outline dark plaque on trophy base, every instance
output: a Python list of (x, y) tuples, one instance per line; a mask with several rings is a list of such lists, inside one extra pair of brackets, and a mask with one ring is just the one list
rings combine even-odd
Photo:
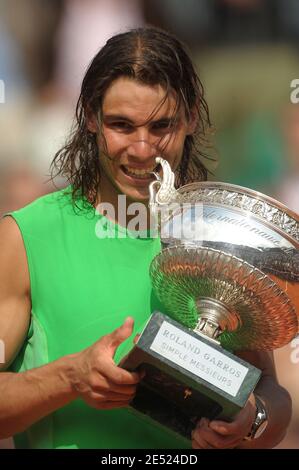
[(154, 293), (163, 307), (163, 314), (157, 311), (152, 315), (136, 345), (125, 358), (122, 366), (130, 370), (144, 369), (146, 373), (131, 404), (134, 410), (188, 439), (199, 418), (230, 420), (244, 407), (260, 376), (260, 371), (237, 357), (236, 351), (270, 351), (288, 344), (298, 334), (299, 282), (299, 216), (275, 200), (246, 188), (219, 182), (197, 182), (175, 189), (173, 173), (167, 161), (157, 157), (156, 162), (162, 166), (163, 177), (155, 173), (157, 180), (150, 184), (150, 210), (158, 226), (162, 247), (161, 251), (153, 260), (150, 267), (150, 275)]
[(218, 418), (229, 420), (243, 408), (250, 394), (258, 382), (261, 372), (253, 366), (220, 347), (212, 341), (189, 330), (167, 316), (159, 312), (155, 312), (151, 317), (133, 349), (121, 366), (131, 371), (141, 369), (145, 371), (145, 376), (138, 388), (138, 392), (131, 405), (136, 410), (190, 440), (192, 430), (200, 418), (204, 416), (211, 419)]

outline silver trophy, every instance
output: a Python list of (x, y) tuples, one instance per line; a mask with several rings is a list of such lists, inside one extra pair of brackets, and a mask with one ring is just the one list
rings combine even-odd
[(161, 311), (153, 313), (135, 347), (127, 358), (126, 367), (131, 370), (145, 368), (146, 375), (132, 404), (134, 409), (188, 439), (196, 423), (201, 416), (229, 420), (244, 407), (262, 372), (234, 355), (239, 350), (260, 350), (270, 351), (288, 344), (298, 334), (299, 286), (299, 216), (278, 202), (260, 193), (234, 185), (216, 182), (201, 182), (189, 184), (176, 190), (174, 186), (174, 175), (167, 161), (159, 157), (155, 160), (162, 166), (163, 178), (156, 174), (156, 180), (150, 186), (150, 208), (153, 220), (157, 221), (162, 248), (151, 264), (150, 273), (154, 292), (161, 304)]

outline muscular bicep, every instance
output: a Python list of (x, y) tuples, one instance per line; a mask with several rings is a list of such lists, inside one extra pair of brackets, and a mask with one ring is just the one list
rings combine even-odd
[(26, 253), (20, 231), (15, 221), (10, 217), (6, 217), (0, 221), (0, 335), (2, 356), (0, 363), (0, 370), (6, 369), (16, 356), (22, 345), (26, 336), (29, 327), (31, 307), (30, 294), (30, 284)]
[(260, 369), (264, 377), (267, 376), (273, 377), (277, 381), (276, 368), (275, 370), (274, 358), (273, 353), (269, 351), (239, 351), (235, 354), (241, 358)]

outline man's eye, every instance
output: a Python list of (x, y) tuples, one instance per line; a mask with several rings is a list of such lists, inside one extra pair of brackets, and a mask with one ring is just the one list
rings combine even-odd
[(132, 126), (128, 123), (120, 121), (118, 122), (114, 122), (110, 124), (110, 127), (121, 130), (125, 131), (129, 131), (132, 130)]
[(170, 130), (174, 127), (174, 123), (169, 121), (162, 121), (155, 123), (152, 128), (154, 129), (152, 130)]

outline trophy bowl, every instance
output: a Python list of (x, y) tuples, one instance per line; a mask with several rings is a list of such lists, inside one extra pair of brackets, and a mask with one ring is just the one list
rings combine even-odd
[(219, 339), (221, 346), (230, 350), (272, 350), (289, 343), (297, 333), (297, 319), (295, 310), (290, 300), (284, 291), (264, 273), (241, 259), (219, 250), (200, 246), (196, 247), (188, 247), (175, 246), (165, 249), (156, 257), (151, 266), (151, 276), (154, 289), (159, 299), (171, 317), (195, 331), (206, 333), (207, 337)]
[[(222, 346), (234, 350), (242, 349), (271, 350), (287, 345), (298, 332), (299, 287), (299, 216), (277, 201), (263, 194), (235, 185), (216, 182), (198, 182), (181, 187), (176, 191), (160, 183), (162, 198), (159, 202), (159, 190), (155, 202), (151, 203), (152, 210), (159, 214), (159, 230), (161, 234), (162, 250), (151, 265), (151, 278), (155, 292), (169, 314), (190, 328), (208, 333), (204, 323), (215, 324), (212, 338), (218, 337)], [(166, 173), (171, 171), (166, 161), (163, 169)]]
[(150, 211), (161, 241), (161, 252), (152, 260), (150, 274), (154, 293), (161, 305), (161, 311), (154, 312), (123, 366), (129, 370), (144, 369), (146, 374), (131, 405), (133, 409), (170, 430), (190, 440), (191, 432), (199, 418), (231, 420), (244, 406), (258, 383), (261, 373), (255, 366), (238, 357), (238, 350), (272, 351), (289, 343), (298, 334), (299, 308), (299, 216), (274, 199), (247, 188), (220, 182), (197, 182), (175, 189), (173, 172), (167, 162), (158, 156), (156, 162), (161, 165), (163, 176), (155, 173), (156, 179), (150, 186)]

